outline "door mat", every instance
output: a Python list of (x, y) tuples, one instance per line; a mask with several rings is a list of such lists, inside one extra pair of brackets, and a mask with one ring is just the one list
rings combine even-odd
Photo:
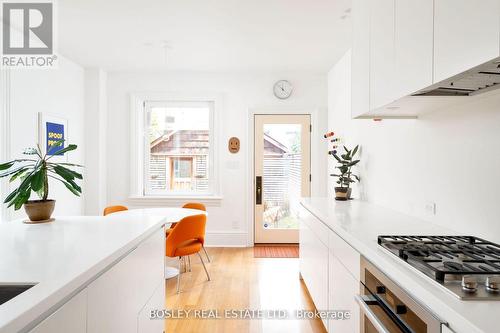
[(256, 245), (254, 248), (254, 258), (299, 258), (299, 245)]

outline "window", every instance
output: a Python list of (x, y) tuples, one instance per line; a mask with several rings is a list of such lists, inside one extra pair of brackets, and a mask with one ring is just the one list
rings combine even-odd
[(213, 106), (213, 102), (145, 102), (145, 116), (144, 169), (144, 195), (169, 195), (174, 194), (183, 195), (200, 194), (204, 195), (213, 194), (213, 149), (212, 138)]

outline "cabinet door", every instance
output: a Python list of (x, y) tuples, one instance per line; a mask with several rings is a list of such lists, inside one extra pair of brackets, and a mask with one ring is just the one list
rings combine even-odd
[(377, 109), (387, 104), (391, 103), (395, 99), (394, 82), (395, 61), (394, 56), (394, 0), (370, 0), (370, 65), (369, 71), (370, 81), (369, 85), (370, 89), (370, 110)]
[(352, 0), (352, 36), (351, 69), (351, 112), (352, 118), (358, 117), (368, 112), (370, 108), (369, 95), (369, 82), (370, 62), (369, 55), (370, 49), (369, 45), (370, 31), (370, 5), (369, 0)]
[(86, 326), (87, 312), (87, 290), (85, 289), (71, 299), (51, 315), (29, 332), (32, 333), (65, 333), (69, 332), (76, 333), (85, 333), (87, 328)]
[(359, 294), (359, 283), (350, 273), (335, 256), (331, 256), (329, 262), (330, 278), (329, 309), (332, 310), (345, 310), (350, 311), (351, 316), (349, 319), (339, 320), (329, 320), (329, 332), (355, 333), (359, 333), (360, 331), (359, 308), (355, 300), (355, 295)]
[(141, 311), (138, 317), (138, 333), (160, 333), (164, 332), (165, 328), (165, 320), (159, 319), (150, 319), (151, 310), (161, 310), (165, 309), (165, 283), (163, 280), (157, 287), (155, 292), (151, 298)]
[[(300, 233), (299, 232), (300, 249), (300, 269), (303, 280), (307, 287), (315, 306), (319, 310), (323, 310), (328, 309), (328, 248), (314, 233), (308, 225), (307, 220), (301, 220)], [(328, 323), (326, 319), (322, 321), (327, 328)]]
[(159, 229), (156, 233), (142, 243), (133, 251), (88, 286), (88, 333), (116, 332), (125, 333), (136, 333), (138, 328), (138, 315), (154, 293), (160, 282), (164, 281), (164, 274), (165, 238), (163, 230)]
[(500, 47), (499, 6), (498, 0), (435, 0), (434, 25), (434, 82), (438, 82), (499, 56)]
[(394, 87), (397, 98), (404, 97), (432, 84), (433, 80), (432, 74), (433, 56), (433, 0), (399, 0), (395, 2), (395, 85)]

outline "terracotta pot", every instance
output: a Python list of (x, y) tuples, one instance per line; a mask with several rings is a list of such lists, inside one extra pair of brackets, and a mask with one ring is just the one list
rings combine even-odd
[(55, 200), (34, 200), (32, 201), (28, 201), (24, 204), (24, 208), (31, 222), (44, 221), (49, 220), (54, 210), (55, 204)]
[(352, 190), (353, 189), (349, 188), (335, 187), (335, 198), (336, 200), (345, 201), (350, 199)]

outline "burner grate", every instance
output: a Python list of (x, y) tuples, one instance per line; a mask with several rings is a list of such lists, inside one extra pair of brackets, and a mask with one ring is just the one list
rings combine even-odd
[(382, 246), (412, 265), (422, 270), (435, 279), (441, 281), (454, 276), (468, 274), (500, 274), (500, 245), (472, 236), (422, 236), (395, 235), (391, 236), (378, 236), (378, 244)]

